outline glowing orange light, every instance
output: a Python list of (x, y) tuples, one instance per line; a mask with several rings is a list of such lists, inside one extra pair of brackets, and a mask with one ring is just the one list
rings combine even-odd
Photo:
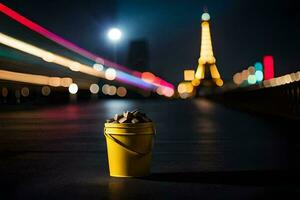
[(255, 67), (253, 66), (252, 66), (248, 67), (249, 76), (250, 75), (254, 75), (255, 73)]
[(125, 97), (127, 93), (127, 89), (124, 87), (118, 87), (117, 90), (117, 95), (121, 97)]
[(112, 96), (116, 94), (117, 90), (117, 88), (116, 87), (111, 85), (112, 86), (109, 86), (108, 90), (108, 94)]
[(163, 91), (162, 87), (158, 87), (156, 90), (157, 94), (159, 95), (163, 95)]
[[(0, 70), (0, 79), (5, 80), (20, 82), (35, 84), (40, 85), (48, 85), (56, 87), (60, 86), (64, 86), (60, 83), (62, 79), (58, 77), (51, 77), (39, 75), (37, 75), (25, 73), (14, 72), (5, 70)], [(68, 80), (68, 83), (72, 83), (72, 79), (70, 78), (65, 78), (65, 80)]]
[(7, 97), (8, 95), (8, 90), (5, 86), (3, 89), (2, 87), (2, 95), (3, 97)]
[(191, 80), (193, 81), (191, 82), (193, 86), (199, 86), (200, 84), (200, 80), (198, 79), (193, 79), (195, 80)]
[(220, 79), (220, 75), (215, 64), (214, 64), (210, 66), (211, 77), (215, 79)]
[(154, 82), (156, 77), (155, 76), (155, 75), (150, 72), (143, 72), (141, 76), (142, 80), (144, 80), (146, 82), (153, 83)]
[(185, 93), (186, 91), (186, 86), (183, 84), (181, 82), (178, 86), (178, 93)]
[(69, 87), (69, 85), (73, 83), (73, 80), (70, 78), (61, 78), (60, 82), (61, 84), (61, 86), (65, 87)]
[(215, 83), (217, 83), (215, 84), (220, 87), (224, 84), (223, 83), (222, 79), (216, 79)]
[(101, 78), (104, 78), (104, 74), (102, 71), (98, 71), (89, 66), (82, 64), (70, 59), (55, 54), (37, 47), (14, 38), (6, 35), (2, 33), (0, 33), (0, 43), (13, 48), (27, 53), (38, 57), (48, 62), (52, 62), (59, 65), (70, 69), (74, 71), (79, 71), (83, 73)]
[(233, 77), (233, 82), (237, 85), (239, 85), (243, 82), (242, 75), (241, 73), (236, 73)]
[(194, 80), (195, 76), (195, 71), (193, 70), (184, 70), (184, 80), (186, 81), (190, 81)]
[(172, 97), (174, 94), (174, 90), (170, 88), (166, 87), (163, 87), (163, 94), (167, 97)]
[(243, 70), (242, 73), (242, 80), (244, 81), (248, 80), (249, 72), (248, 70)]
[(57, 77), (50, 77), (49, 79), (49, 83), (48, 83), (50, 86), (57, 87), (61, 85), (61, 79)]
[(189, 82), (183, 82), (179, 84), (178, 87), (178, 93), (192, 93), (194, 89), (193, 85)]

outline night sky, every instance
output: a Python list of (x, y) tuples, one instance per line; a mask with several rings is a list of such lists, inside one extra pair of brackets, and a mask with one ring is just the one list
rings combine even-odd
[[(124, 37), (118, 45), (118, 61), (126, 66), (129, 41), (139, 39), (145, 39), (149, 42), (150, 58), (150, 66), (149, 70), (175, 84), (183, 80), (183, 69), (196, 69), (199, 55), (200, 35), (200, 24), (203, 8), (207, 9), (211, 16), (211, 26), (213, 46), (218, 68), (225, 80), (230, 80), (233, 74), (262, 59), (263, 55), (268, 54), (274, 55), (275, 63), (275, 75), (278, 76), (300, 70), (300, 26), (300, 7), (290, 0), (280, 1), (266, 1), (258, 0), (246, 1), (224, 0), (213, 1), (189, 0), (151, 0), (81, 0), (53, 0), (49, 1), (33, 0), (10, 0), (1, 2), (14, 9), (30, 19), (40, 24), (50, 30), (84, 48), (99, 55), (112, 60), (112, 46), (106, 37), (107, 30), (114, 25), (124, 30)], [(6, 30), (0, 20), (1, 30)]]

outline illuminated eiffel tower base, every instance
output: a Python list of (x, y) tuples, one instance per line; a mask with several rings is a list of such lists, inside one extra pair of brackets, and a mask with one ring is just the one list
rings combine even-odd
[(202, 29), (201, 42), (200, 57), (198, 61), (198, 67), (195, 74), (195, 79), (192, 81), (192, 85), (197, 87), (198, 86), (209, 86), (207, 87), (215, 86), (219, 87), (223, 85), (223, 81), (222, 80), (219, 72), (216, 65), (216, 58), (214, 57), (211, 38), (210, 28), (209, 24), (210, 16), (208, 13), (203, 13), (202, 17), (202, 21), (201, 25)]

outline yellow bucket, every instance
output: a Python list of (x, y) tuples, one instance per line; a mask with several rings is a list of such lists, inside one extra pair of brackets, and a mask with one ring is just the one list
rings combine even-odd
[(109, 164), (110, 176), (117, 177), (137, 177), (146, 176), (150, 174), (150, 166), (152, 149), (155, 132), (154, 124), (151, 121), (146, 123), (140, 123), (134, 124), (126, 123), (122, 124), (116, 123), (105, 123), (104, 134), (106, 138), (107, 146), (108, 160)]

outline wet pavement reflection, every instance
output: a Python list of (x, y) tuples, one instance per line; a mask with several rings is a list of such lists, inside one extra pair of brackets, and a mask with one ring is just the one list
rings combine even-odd
[[(0, 149), (1, 159), (0, 164), (1, 186), (0, 199), (132, 199), (180, 199), (184, 198), (233, 199), (262, 199), (266, 197), (286, 197), (286, 193), (297, 195), (299, 168), (297, 155), (299, 151), (298, 142), (300, 137), (291, 129), (296, 127), (295, 122), (261, 117), (229, 109), (206, 100), (176, 101), (140, 100), (104, 100), (96, 103), (75, 104), (38, 108), (32, 110), (6, 111), (0, 113)], [(156, 123), (157, 133), (153, 155), (151, 176), (143, 178), (120, 179), (109, 177), (106, 153), (106, 145), (103, 133), (103, 122), (117, 113), (136, 108), (142, 109)]]

